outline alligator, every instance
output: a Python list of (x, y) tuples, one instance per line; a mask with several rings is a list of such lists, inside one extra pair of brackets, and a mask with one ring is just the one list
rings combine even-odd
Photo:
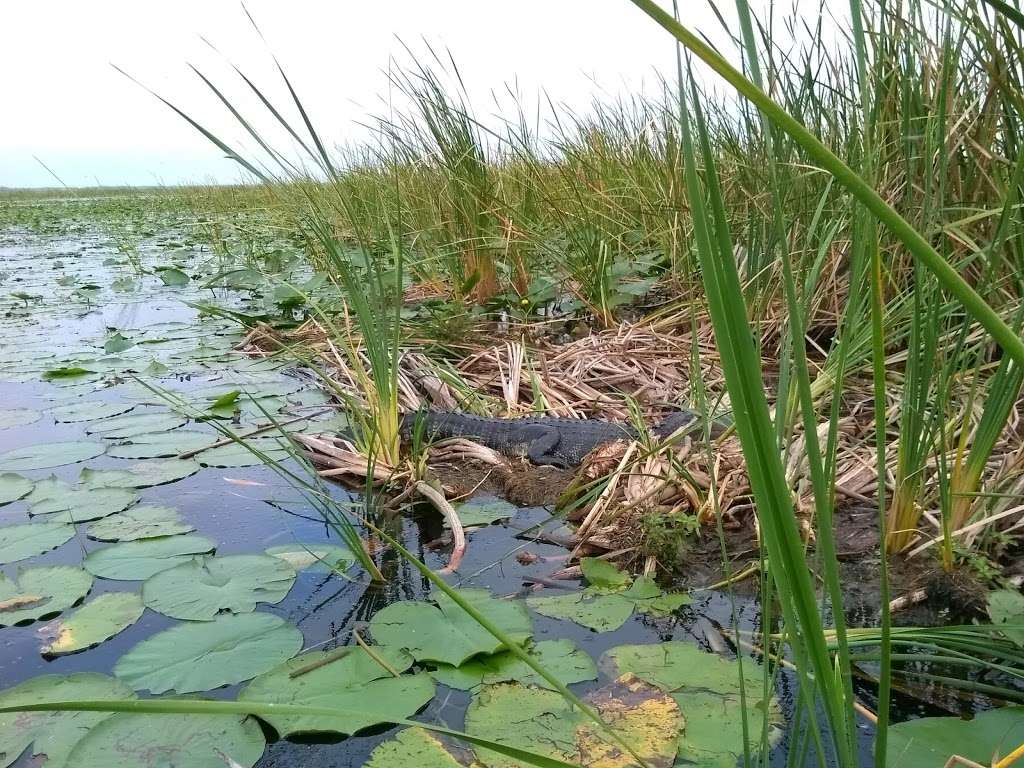
[[(578, 466), (591, 451), (601, 445), (620, 440), (633, 440), (639, 437), (637, 430), (629, 424), (603, 420), (539, 416), (515, 418), (482, 417), (454, 411), (430, 411), (423, 410), (402, 414), (401, 434), (408, 441), (417, 430), (421, 430), (421, 438), (428, 441), (459, 437), (470, 439), (508, 456), (526, 458), (536, 464), (568, 468)], [(699, 422), (699, 415), (693, 411), (681, 410), (670, 414), (650, 431), (653, 436), (663, 440), (686, 427), (694, 428)], [(723, 428), (720, 424), (712, 423), (712, 435), (720, 434)]]

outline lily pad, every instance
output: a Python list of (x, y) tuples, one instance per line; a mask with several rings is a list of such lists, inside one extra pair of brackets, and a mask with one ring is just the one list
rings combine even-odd
[(100, 420), (124, 414), (132, 410), (135, 406), (131, 403), (117, 403), (102, 401), (86, 401), (49, 409), (47, 413), (58, 422), (71, 423)]
[(16, 408), (14, 409), (0, 409), (0, 429), (4, 429), (32, 424), (39, 420), (41, 414), (34, 410), (26, 408)]
[(75, 532), (74, 527), (60, 522), (19, 524), (0, 527), (0, 564), (12, 563), (47, 552), (60, 546), (72, 538)]
[[(556, 692), (513, 684), (503, 684), (484, 688), (475, 696), (466, 713), (465, 730), (470, 734), (575, 764), (581, 762), (591, 768), (620, 768), (633, 762), (623, 760), (622, 749), (593, 722)], [(671, 768), (677, 753), (678, 735), (683, 729), (685, 721), (675, 700), (661, 690), (630, 675), (625, 675), (609, 685), (588, 694), (584, 699), (592, 706), (623, 740), (631, 745), (650, 768)], [(491, 768), (519, 768), (521, 763), (498, 753), (478, 747), (476, 754), (480, 763)]]
[(499, 499), (475, 502), (468, 502), (457, 506), (456, 510), (463, 527), (487, 526), (499, 521), (511, 518), (516, 514), (517, 508), (509, 502)]
[(97, 433), (107, 439), (129, 439), (140, 435), (159, 432), (169, 432), (187, 423), (187, 418), (173, 412), (159, 412), (133, 414), (112, 418), (90, 424), (87, 428), (88, 433)]
[(760, 745), (763, 720), (768, 717), (769, 744), (775, 744), (781, 737), (781, 713), (774, 697), (768, 704), (761, 700), (763, 685), (761, 668), (749, 658), (741, 665), (746, 697), (745, 713), (740, 693), (741, 663), (705, 652), (690, 643), (669, 642), (655, 645), (626, 645), (611, 649), (602, 658), (600, 666), (611, 674), (631, 673), (667, 692), (676, 700), (686, 719), (686, 730), (679, 743), (679, 757), (683, 761), (700, 765), (733, 767), (744, 753), (743, 720), (745, 714), (748, 724), (749, 749), (755, 753)]
[[(205, 451), (197, 456), (198, 461), (204, 466), (210, 467), (227, 468), (254, 466), (264, 464), (263, 459), (244, 446), (236, 443), (232, 443)], [(247, 441), (247, 444), (275, 462), (285, 461), (290, 455), (290, 451), (282, 443), (282, 438), (259, 438), (254, 440)]]
[(998, 625), (1005, 625), (1000, 629), (1010, 640), (1019, 646), (1024, 647), (1024, 595), (1016, 590), (996, 590), (989, 594), (988, 601), (988, 612), (993, 624)]
[(604, 632), (616, 630), (624, 624), (632, 614), (634, 609), (634, 601), (619, 594), (598, 594), (582, 591), (582, 592), (546, 597), (527, 598), (527, 605), (533, 610), (542, 615), (558, 619), (567, 619), (598, 632)]
[(99, 595), (68, 616), (57, 620), (39, 629), (40, 637), (48, 641), (40, 649), (43, 656), (56, 656), (74, 653), (91, 647), (111, 638), (136, 622), (146, 610), (141, 598), (137, 593), (112, 592)]
[(605, 560), (585, 557), (581, 559), (580, 564), (582, 572), (592, 590), (597, 591), (619, 591), (624, 590), (630, 586), (631, 582), (630, 576)]
[(33, 481), (15, 473), (10, 472), (0, 473), (0, 506), (22, 499), (32, 491), (34, 485)]
[(33, 516), (48, 515), (47, 522), (79, 523), (93, 521), (125, 510), (139, 501), (139, 496), (131, 490), (123, 489), (77, 488), (55, 494), (32, 503), (28, 513)]
[[(417, 661), (428, 661), (458, 666), (473, 657), (482, 654), (493, 654), (505, 649), (505, 645), (478, 624), (462, 609), (443, 593), (438, 592), (433, 595), (433, 603), (422, 601), (402, 601), (393, 603), (374, 615), (370, 623), (370, 628), (377, 643), (407, 649)], [(521, 601), (495, 599), (486, 589), (461, 589), (457, 593), (478, 611), (508, 634), (513, 643), (523, 644), (532, 636), (532, 630), (529, 617)]]
[(373, 750), (363, 768), (407, 768), (412, 765), (421, 768), (462, 768), (473, 764), (473, 757), (471, 752), (454, 741), (421, 728), (407, 728), (398, 732), (395, 737), (382, 743)]
[(319, 572), (345, 572), (354, 564), (355, 559), (350, 551), (346, 548), (338, 546), (315, 543), (296, 543), (272, 547), (265, 550), (266, 554), (284, 560), (297, 571), (309, 570)]
[[(50, 768), (80, 767), (81, 763), (69, 759), (69, 754), (83, 735), (113, 715), (107, 712), (49, 712), (33, 711), (0, 713), (0, 768), (6, 768), (16, 762), (21, 754), (31, 747), (30, 756), (42, 758), (38, 763)], [(37, 703), (41, 701), (102, 700), (133, 699), (136, 695), (127, 686), (112, 677), (90, 672), (67, 675), (45, 675), (32, 678), (14, 687), (0, 692), (0, 707)]]
[(207, 690), (244, 681), (266, 672), (291, 657), (302, 648), (302, 633), (277, 616), (261, 613), (225, 615), (208, 622), (194, 622), (176, 626), (152, 636), (136, 645), (117, 661), (113, 674), (137, 690), (148, 690), (155, 694), (173, 690), (180, 694)]
[[(291, 672), (324, 659), (331, 652), (315, 651), (301, 655), (254, 679), (240, 694), (239, 701), (329, 707), (352, 710), (352, 714), (341, 718), (313, 716), (293, 716), (275, 715), (263, 716), (283, 738), (302, 733), (335, 733), (349, 735), (369, 727), (413, 715), (434, 697), (434, 683), (426, 673), (396, 676), (358, 646), (347, 655), (292, 678)], [(377, 646), (373, 649), (375, 654), (396, 672), (401, 673), (412, 665), (414, 659), (406, 653), (393, 648)]]
[[(508, 682), (551, 688), (550, 684), (530, 667), (508, 650), (494, 655), (474, 658), (458, 667), (443, 665), (432, 671), (431, 675), (439, 682), (452, 688), (470, 690), (479, 686)], [(540, 641), (527, 649), (531, 656), (565, 685), (596, 679), (598, 670), (591, 657), (567, 639)]]
[(191, 532), (195, 530), (194, 526), (182, 520), (178, 512), (172, 507), (153, 505), (141, 505), (96, 522), (87, 529), (87, 536), (92, 539), (102, 541), (130, 541), (177, 535)]
[(99, 443), (87, 441), (67, 441), (65, 442), (41, 443), (9, 451), (0, 455), (0, 471), (19, 471), (45, 469), (85, 461), (101, 455), (105, 452), (105, 446)]
[(69, 566), (53, 566), (20, 569), (16, 580), (9, 580), (0, 572), (0, 627), (18, 624), (50, 617), (78, 603), (90, 591), (93, 580), (92, 576), (80, 568)]
[(203, 536), (190, 534), (181, 536), (172, 536), (120, 543), (94, 550), (86, 556), (83, 565), (89, 572), (100, 578), (126, 580), (145, 580), (158, 573), (180, 565), (198, 556), (212, 552), (216, 547), (216, 542)]
[(956, 717), (928, 717), (891, 725), (888, 732), (887, 753), (887, 764), (904, 768), (928, 768), (945, 765), (954, 754), (982, 765), (993, 765), (998, 757), (1005, 757), (1024, 742), (1024, 707), (1014, 706), (982, 712), (969, 721)]
[(165, 766), (186, 766), (190, 768), (251, 768), (261, 757), (265, 748), (265, 740), (257, 720), (242, 715), (142, 714), (116, 713), (96, 726), (72, 748), (68, 763), (76, 768), (137, 768), (142, 765)]
[(195, 474), (202, 467), (194, 460), (185, 460), (172, 458), (139, 462), (125, 469), (111, 470), (101, 470), (83, 469), (79, 479), (82, 484), (92, 487), (117, 488), (145, 488), (172, 483)]
[(161, 572), (146, 581), (142, 590), (143, 599), (148, 607), (170, 617), (186, 620), (208, 620), (223, 612), (246, 613), (255, 610), (257, 603), (277, 603), (287, 595), (295, 581), (295, 571), (286, 561), (267, 555), (233, 555), (192, 561)]
[(173, 430), (169, 432), (144, 434), (136, 436), (128, 442), (111, 446), (107, 451), (107, 455), (117, 458), (130, 459), (147, 459), (171, 457), (210, 446), (218, 440), (217, 435), (190, 430)]

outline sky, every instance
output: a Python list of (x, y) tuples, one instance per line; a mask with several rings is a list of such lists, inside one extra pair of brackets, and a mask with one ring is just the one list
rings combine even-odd
[[(609, 97), (657, 88), (658, 76), (675, 77), (675, 51), (673, 39), (627, 0), (281, 0), (248, 0), (245, 6), (231, 0), (177, 0), (168, 3), (131, 0), (0, 2), (0, 72), (4, 73), (0, 127), (0, 187), (59, 186), (57, 179), (68, 186), (173, 184), (187, 182), (231, 182), (240, 179), (239, 168), (158, 99), (112, 67), (117, 66), (215, 132), (235, 141), (241, 129), (188, 65), (194, 65), (249, 114), (261, 113), (232, 68), (235, 64), (279, 105), (289, 99), (274, 68), (272, 54), (279, 59), (322, 136), (332, 144), (353, 145), (367, 140), (369, 116), (388, 114), (388, 67), (427, 57), (428, 47), (451, 54), (459, 68), (476, 115), (486, 117), (498, 114), (493, 95), (511, 85), (536, 105), (539, 92), (582, 111), (597, 96)], [(703, 0), (681, 0), (683, 22), (723, 43), (728, 39), (709, 7)], [(247, 8), (265, 36), (265, 42), (246, 17)]]

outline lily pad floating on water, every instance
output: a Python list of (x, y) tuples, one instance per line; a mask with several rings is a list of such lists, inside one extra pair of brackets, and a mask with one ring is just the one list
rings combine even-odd
[(62, 366), (44, 371), (41, 377), (44, 381), (55, 381), (81, 378), (86, 376), (93, 375), (96, 371), (77, 366)]
[(0, 409), (0, 429), (4, 429), (32, 424), (39, 420), (42, 415), (37, 411), (26, 408), (16, 408), (14, 409)]
[(31, 516), (47, 515), (47, 522), (79, 523), (94, 521), (125, 510), (137, 503), (141, 497), (132, 490), (112, 488), (78, 488), (56, 493), (32, 503), (28, 511)]
[(204, 466), (208, 467), (229, 468), (253, 466), (264, 464), (263, 459), (249, 448), (255, 449), (272, 461), (279, 462), (286, 460), (290, 455), (289, 449), (283, 442), (283, 438), (259, 438), (246, 441), (246, 445), (232, 443), (204, 451), (197, 456), (197, 460)]
[(45, 656), (56, 656), (74, 653), (91, 647), (113, 637), (136, 622), (146, 610), (141, 598), (137, 593), (112, 592), (102, 594), (88, 602), (71, 614), (40, 628), (37, 633), (46, 641), (39, 651)]
[[(433, 698), (435, 689), (430, 676), (424, 673), (395, 676), (361, 648), (356, 647), (343, 658), (325, 664), (295, 677), (291, 677), (292, 672), (322, 660), (332, 652), (315, 651), (299, 656), (254, 679), (239, 695), (239, 701), (340, 708), (352, 711), (344, 717), (277, 715), (260, 715), (283, 737), (313, 733), (333, 733), (351, 735), (371, 726), (388, 723), (413, 715)], [(407, 653), (390, 647), (376, 646), (373, 651), (397, 673), (404, 672), (412, 666), (414, 660)]]
[[(622, 750), (593, 722), (556, 692), (543, 689), (529, 688), (514, 683), (486, 687), (475, 696), (466, 713), (465, 730), (470, 734), (574, 764), (585, 754), (588, 768), (618, 768), (634, 761), (623, 762)], [(678, 736), (684, 726), (684, 719), (675, 700), (663, 691), (630, 675), (625, 675), (614, 682), (583, 697), (626, 743), (630, 744), (650, 768), (672, 768), (677, 752)], [(522, 763), (493, 751), (478, 747), (475, 754), (481, 764), (490, 768), (518, 768)]]
[(82, 484), (92, 487), (105, 488), (145, 488), (172, 483), (193, 475), (201, 469), (200, 464), (190, 459), (175, 459), (171, 458), (139, 462), (124, 469), (104, 470), (83, 469), (79, 479)]
[(347, 548), (317, 543), (297, 543), (272, 547), (265, 550), (266, 554), (284, 560), (297, 571), (310, 570), (321, 572), (345, 572), (355, 563), (355, 558)]
[(174, 267), (165, 267), (156, 268), (157, 274), (165, 285), (171, 287), (183, 287), (188, 285), (190, 281), (189, 276), (181, 270)]
[(212, 621), (186, 623), (158, 633), (136, 645), (120, 658), (114, 668), (114, 675), (137, 690), (148, 690), (155, 694), (173, 690), (179, 694), (208, 690), (248, 680), (269, 670), (293, 656), (302, 648), (302, 633), (279, 617), (263, 613), (219, 616)]
[(76, 768), (132, 768), (151, 763), (139, 757), (157, 755), (157, 766), (186, 766), (190, 768), (250, 768), (262, 757), (266, 743), (258, 722), (244, 715), (219, 715), (116, 713), (92, 728), (72, 749), (67, 764)]
[[(474, 621), (468, 614), (445, 594), (438, 592), (432, 596), (433, 603), (424, 601), (401, 601), (393, 603), (374, 615), (370, 623), (370, 629), (377, 644), (405, 648), (418, 661), (427, 661), (459, 666), (472, 657), (483, 654), (493, 654), (505, 649), (504, 644)], [(532, 636), (532, 628), (526, 609), (520, 601), (501, 600), (494, 597), (485, 589), (460, 589), (458, 594), (489, 620), (506, 632), (512, 641), (521, 645)]]
[(742, 666), (742, 675), (747, 698), (745, 712), (740, 694), (740, 662), (708, 653), (689, 643), (668, 642), (655, 645), (626, 645), (611, 649), (602, 657), (600, 666), (612, 675), (630, 673), (670, 694), (678, 704), (686, 719), (686, 728), (679, 741), (679, 756), (682, 761), (699, 765), (734, 766), (744, 753), (743, 720), (745, 714), (748, 724), (749, 749), (756, 753), (761, 743), (762, 726), (767, 715), (769, 744), (774, 745), (781, 737), (782, 715), (774, 698), (767, 704), (759, 699), (763, 686), (761, 668), (748, 658)]
[(456, 510), (463, 527), (487, 526), (499, 521), (509, 519), (517, 513), (517, 507), (504, 500), (496, 499), (487, 501), (471, 501), (457, 506)]
[(161, 432), (165, 433), (175, 429), (187, 423), (188, 419), (174, 412), (158, 412), (131, 414), (107, 419), (90, 424), (86, 429), (90, 434), (97, 433), (107, 439), (128, 439), (144, 434)]
[[(442, 665), (430, 673), (439, 682), (452, 688), (470, 690), (481, 686), (513, 681), (521, 684), (551, 688), (551, 684), (508, 650), (491, 656), (476, 657), (458, 667)], [(578, 648), (568, 639), (540, 641), (527, 649), (528, 653), (565, 685), (596, 679), (597, 667), (588, 654)]]
[(929, 717), (890, 725), (887, 746), (887, 764), (902, 768), (930, 768), (947, 764), (951, 756), (956, 755), (982, 765), (995, 764), (996, 757), (1008, 755), (1024, 741), (1024, 707), (1014, 706), (982, 712), (970, 720), (954, 717)]
[(210, 446), (218, 440), (217, 435), (190, 430), (173, 430), (169, 432), (142, 434), (131, 438), (129, 442), (113, 445), (107, 449), (107, 455), (117, 458), (130, 459), (152, 459), (169, 457)]
[(993, 625), (1005, 625), (1000, 628), (1006, 637), (1019, 646), (1024, 647), (1024, 595), (1016, 590), (1004, 590), (995, 590), (989, 594), (987, 609)]
[(147, 579), (162, 571), (173, 568), (198, 556), (213, 552), (217, 545), (214, 541), (202, 536), (190, 534), (179, 536), (173, 536), (118, 543), (92, 551), (86, 557), (82, 565), (91, 573), (101, 578), (120, 580), (142, 580)]
[(51, 408), (47, 413), (59, 422), (71, 423), (100, 420), (124, 414), (132, 410), (135, 406), (131, 403), (115, 403), (103, 401), (87, 401), (85, 402)]
[(462, 768), (473, 764), (473, 757), (470, 751), (456, 742), (421, 728), (405, 728), (397, 733), (395, 737), (383, 742), (373, 750), (363, 768), (406, 768), (411, 765), (423, 768)]
[(0, 473), (0, 506), (2, 506), (21, 499), (28, 495), (32, 490), (34, 486), (33, 481), (15, 473), (8, 472), (6, 473)]
[(0, 572), (0, 627), (38, 620), (54, 616), (79, 602), (92, 588), (93, 577), (82, 569), (70, 566), (30, 567), (19, 571), (16, 580), (9, 580)]
[[(0, 713), (0, 766), (10, 766), (30, 747), (32, 757), (44, 756), (46, 768), (81, 767), (81, 763), (76, 760), (69, 760), (69, 755), (84, 734), (112, 716), (110, 712), (69, 711)], [(96, 700), (119, 700), (135, 698), (135, 693), (123, 683), (110, 676), (89, 672), (66, 675), (44, 675), (30, 679), (12, 688), (0, 691), (0, 708), (49, 701)]]
[(246, 613), (254, 611), (258, 603), (277, 603), (287, 595), (295, 581), (295, 570), (286, 561), (267, 555), (233, 555), (192, 561), (161, 572), (148, 579), (143, 585), (142, 596), (147, 606), (160, 613), (178, 619), (203, 621), (213, 619), (220, 613)]
[(10, 525), (0, 527), (0, 564), (12, 563), (50, 551), (62, 545), (74, 536), (75, 530), (73, 526), (60, 522), (48, 522)]
[(42, 443), (8, 451), (0, 455), (0, 471), (18, 471), (46, 469), (85, 461), (102, 455), (106, 448), (103, 444), (89, 441), (68, 441), (64, 442)]
[(178, 512), (172, 507), (153, 505), (141, 505), (99, 521), (88, 528), (87, 536), (92, 539), (102, 541), (133, 541), (189, 533), (195, 530), (194, 526), (182, 520)]

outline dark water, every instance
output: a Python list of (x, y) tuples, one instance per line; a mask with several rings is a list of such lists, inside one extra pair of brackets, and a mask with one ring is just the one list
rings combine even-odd
[[(103, 265), (117, 254), (108, 235), (87, 229), (73, 236), (40, 237), (23, 230), (8, 229), (0, 245), (0, 270), (16, 276), (2, 287), (44, 296), (43, 304), (21, 314), (16, 301), (2, 328), (5, 336), (0, 356), (0, 409), (25, 407), (45, 412), (35, 424), (0, 430), (0, 451), (46, 442), (85, 439), (87, 424), (56, 424), (45, 409), (85, 399), (116, 401), (129, 391), (137, 399), (132, 380), (114, 370), (80, 383), (44, 383), (39, 377), (40, 369), (104, 355), (96, 347), (111, 327), (140, 339), (151, 329), (154, 336), (182, 336), (137, 353), (136, 370), (151, 357), (161, 358), (169, 368), (158, 383), (183, 394), (251, 373), (250, 360), (227, 353), (239, 334), (223, 321), (200, 320), (185, 302), (209, 297), (210, 291), (168, 289), (152, 276), (139, 278), (139, 291), (121, 296), (108, 289), (113, 279), (126, 274), (124, 265)], [(200, 533), (218, 541), (218, 554), (257, 553), (269, 547), (292, 542), (336, 541), (331, 531), (288, 484), (271, 470), (260, 466), (225, 469), (207, 468), (177, 483), (141, 490), (142, 503), (174, 506)], [(291, 593), (278, 605), (262, 605), (259, 610), (279, 615), (302, 631), (306, 650), (351, 643), (351, 633), (392, 600), (426, 598), (431, 586), (410, 566), (388, 552), (378, 557), (389, 582), (383, 588), (372, 587), (353, 569), (354, 581), (315, 572), (300, 572)], [(598, 634), (564, 621), (533, 616), (536, 639), (571, 638), (596, 661), (607, 649), (626, 643), (692, 642), (712, 652), (729, 653), (715, 627), (730, 628), (734, 617), (740, 630), (760, 632), (761, 612), (757, 599), (704, 591), (674, 617), (656, 619), (636, 614), (618, 631)], [(531, 541), (518, 533), (550, 517), (545, 509), (523, 509), (508, 526), (492, 526), (471, 533), (467, 555), (451, 584), (486, 588), (498, 596), (521, 593), (525, 576), (545, 576), (561, 567), (565, 549)], [(39, 624), (0, 629), (0, 689), (40, 674), (85, 671), (110, 673), (118, 658), (144, 638), (178, 623), (148, 609), (137, 624), (89, 651), (49, 660), (40, 656)], [(378, 743), (395, 732), (384, 728), (340, 741), (271, 741), (259, 766), (360, 766)], [(393, 531), (430, 567), (438, 570), (447, 563), (447, 552), (426, 547), (443, 534), (440, 518), (427, 509), (392, 520)], [(460, 729), (470, 694), (438, 686), (437, 695), (418, 718)], [(79, 564), (86, 552), (101, 546), (79, 531), (75, 538), (55, 551), (1, 569), (10, 578), (24, 565)], [(54, 275), (71, 272), (102, 287), (85, 303), (53, 285)], [(783, 672), (775, 690), (786, 717), (792, 713), (795, 698), (793, 677)], [(0, 525), (27, 522), (25, 501), (0, 507)], [(33, 478), (55, 475), (73, 484), (83, 464), (20, 474)], [(96, 579), (91, 596), (107, 591), (139, 588), (137, 583)], [(898, 718), (927, 712), (921, 704), (899, 699)], [(102, 456), (84, 464), (92, 468), (121, 467), (131, 463)], [(773, 752), (771, 764), (783, 766), (789, 741), (786, 736)], [(865, 724), (860, 731), (863, 760), (869, 763), (871, 731)], [(514, 557), (525, 549), (543, 558), (524, 567)], [(284, 368), (273, 375), (308, 389), (308, 385)], [(155, 395), (134, 412), (163, 409)], [(605, 678), (573, 687), (582, 694), (607, 682)], [(210, 696), (233, 698), (239, 686), (211, 691)], [(213, 344), (209, 354), (195, 354), (196, 344)], [(207, 257), (195, 250), (181, 259), (201, 260)], [(337, 498), (351, 501), (350, 493), (336, 486)], [(222, 293), (215, 296), (227, 304), (235, 299)], [(159, 254), (158, 238), (148, 247)], [(186, 429), (209, 429), (191, 423)], [(30, 764), (27, 754), (17, 765)]]

